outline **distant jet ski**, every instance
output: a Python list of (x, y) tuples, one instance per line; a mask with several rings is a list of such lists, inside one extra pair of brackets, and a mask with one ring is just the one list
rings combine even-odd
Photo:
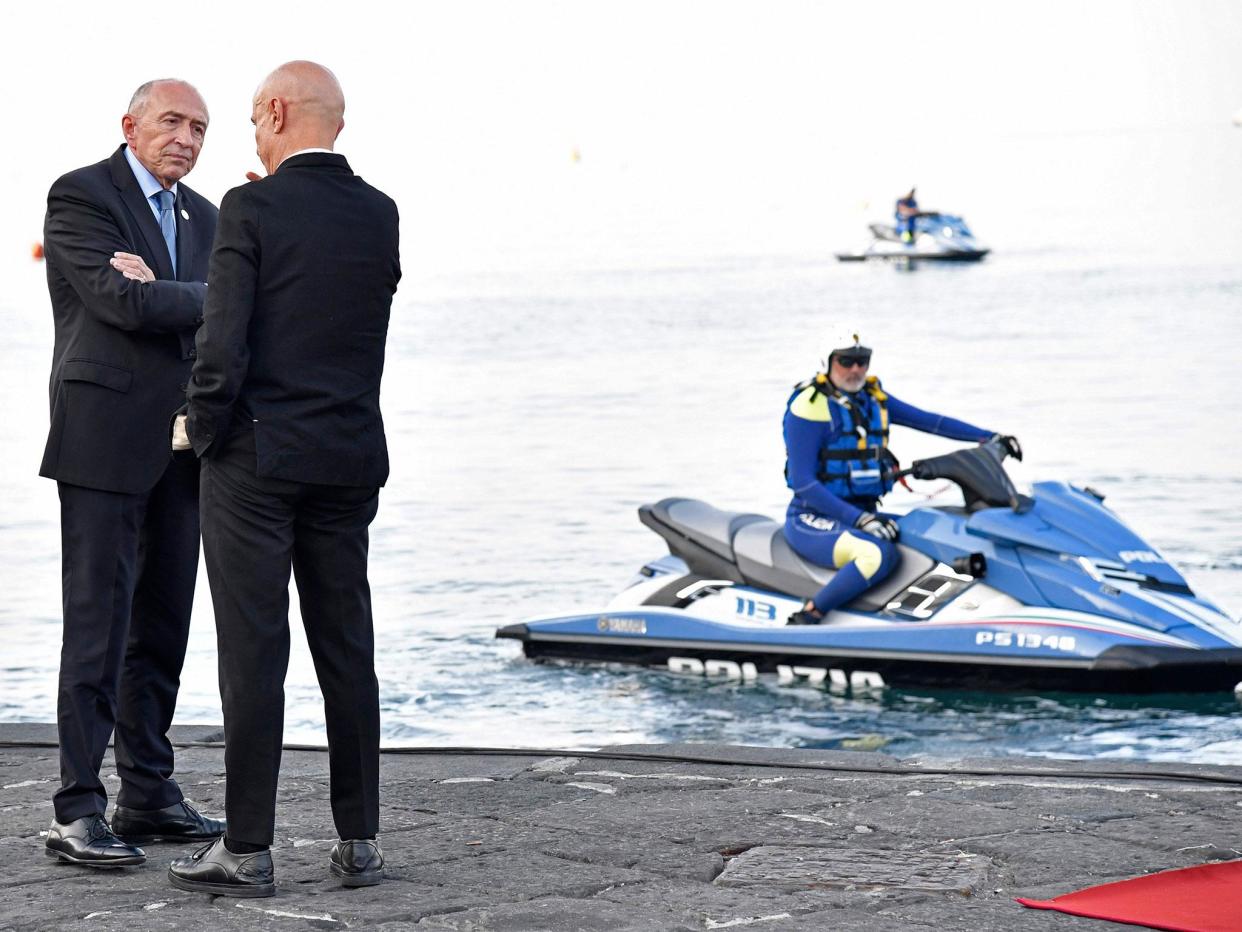
[(695, 499), (671, 498), (639, 508), (640, 520), (664, 539), (671, 554), (647, 563), (629, 585), (598, 611), (532, 620), (503, 627), (496, 636), (520, 641), (527, 657), (639, 664), (692, 675), (744, 681), (774, 675), (781, 682), (855, 691), (892, 687), (1017, 690), (1070, 690), (1103, 693), (1230, 692), (1242, 681), (1242, 625), (1193, 591), (1176, 569), (1102, 504), (1099, 493), (1058, 482), (1035, 483), (1031, 498), (1018, 493), (1001, 465), (1004, 452), (992, 443), (916, 462), (898, 475), (950, 480), (963, 490), (966, 506), (920, 506), (899, 518), (901, 563), (889, 578), (814, 626), (787, 626), (786, 619), (835, 572), (806, 561), (789, 548), (779, 523), (761, 515), (723, 511)]
[(869, 225), (873, 238), (862, 250), (850, 253), (837, 253), (836, 257), (841, 261), (890, 260), (946, 261), (969, 262), (979, 261), (991, 251), (977, 239), (960, 216), (936, 212), (923, 212), (914, 217), (914, 234), (911, 241), (905, 242), (894, 225), (877, 223)]

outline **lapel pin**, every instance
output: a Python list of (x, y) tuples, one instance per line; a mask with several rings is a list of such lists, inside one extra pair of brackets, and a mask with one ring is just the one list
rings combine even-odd
[(183, 219), (187, 221), (190, 219), (189, 216), (188, 211), (183, 208), (180, 212)]

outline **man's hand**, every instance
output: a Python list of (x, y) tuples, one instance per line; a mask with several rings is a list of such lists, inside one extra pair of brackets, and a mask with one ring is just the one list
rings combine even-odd
[(140, 256), (122, 252), (116, 252), (110, 262), (112, 267), (123, 274), (127, 278), (141, 282), (150, 282), (155, 280), (155, 275)]
[(258, 173), (251, 171), (247, 171), (245, 174), (247, 181), (252, 182), (261, 181), (266, 176), (259, 175)]
[(1016, 437), (1009, 435), (1003, 435), (998, 433), (989, 438), (989, 442), (997, 442), (1007, 455), (1019, 461), (1023, 460), (1023, 452), (1021, 446)]
[(863, 512), (855, 523), (855, 527), (871, 535), (890, 541), (897, 541), (899, 534), (899, 526), (895, 520), (867, 512)]

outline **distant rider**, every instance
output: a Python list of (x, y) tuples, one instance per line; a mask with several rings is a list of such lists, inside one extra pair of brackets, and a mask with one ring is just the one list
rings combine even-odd
[(797, 553), (814, 564), (838, 569), (826, 586), (789, 618), (789, 624), (818, 624), (832, 610), (844, 605), (887, 577), (899, 562), (897, 521), (876, 513), (877, 500), (893, 486), (884, 473), (895, 468), (896, 460), (887, 449), (890, 423), (956, 440), (983, 442), (998, 436), (994, 432), (905, 404), (883, 390), (877, 377), (867, 375), (872, 351), (853, 333), (830, 351), (827, 370), (798, 385), (787, 403), (783, 426), (787, 456), (786, 479), (794, 494), (788, 507), (784, 529), (785, 538)]
[(908, 193), (895, 202), (895, 212), (896, 230), (902, 241), (906, 243), (912, 243), (914, 239), (915, 220), (921, 214), (915, 195), (916, 188), (912, 187)]

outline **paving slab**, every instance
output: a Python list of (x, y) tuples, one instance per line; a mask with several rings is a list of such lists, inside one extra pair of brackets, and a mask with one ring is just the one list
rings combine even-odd
[[(327, 854), (335, 840), (328, 802), (328, 761), (323, 750), (291, 747), (284, 753), (276, 844), (277, 896), (257, 901), (178, 892), (166, 883), (167, 865), (193, 845), (148, 845), (145, 866), (94, 872), (49, 860), (43, 850), (58, 773), (54, 726), (0, 725), (0, 930), (403, 929), (496, 932), (515, 930), (937, 930), (1124, 930), (1132, 927), (1022, 909), (1013, 896), (1045, 897), (1144, 873), (1242, 856), (1242, 768), (1018, 759), (902, 760), (874, 753), (697, 745), (628, 746), (585, 751), (444, 748), (386, 752), (382, 759), (381, 839), (390, 864), (388, 881), (378, 887), (346, 891), (327, 872)], [(220, 727), (177, 728), (178, 778), (190, 798), (206, 813), (221, 814), (225, 793)], [(118, 786), (110, 753), (104, 765), (105, 786)]]

